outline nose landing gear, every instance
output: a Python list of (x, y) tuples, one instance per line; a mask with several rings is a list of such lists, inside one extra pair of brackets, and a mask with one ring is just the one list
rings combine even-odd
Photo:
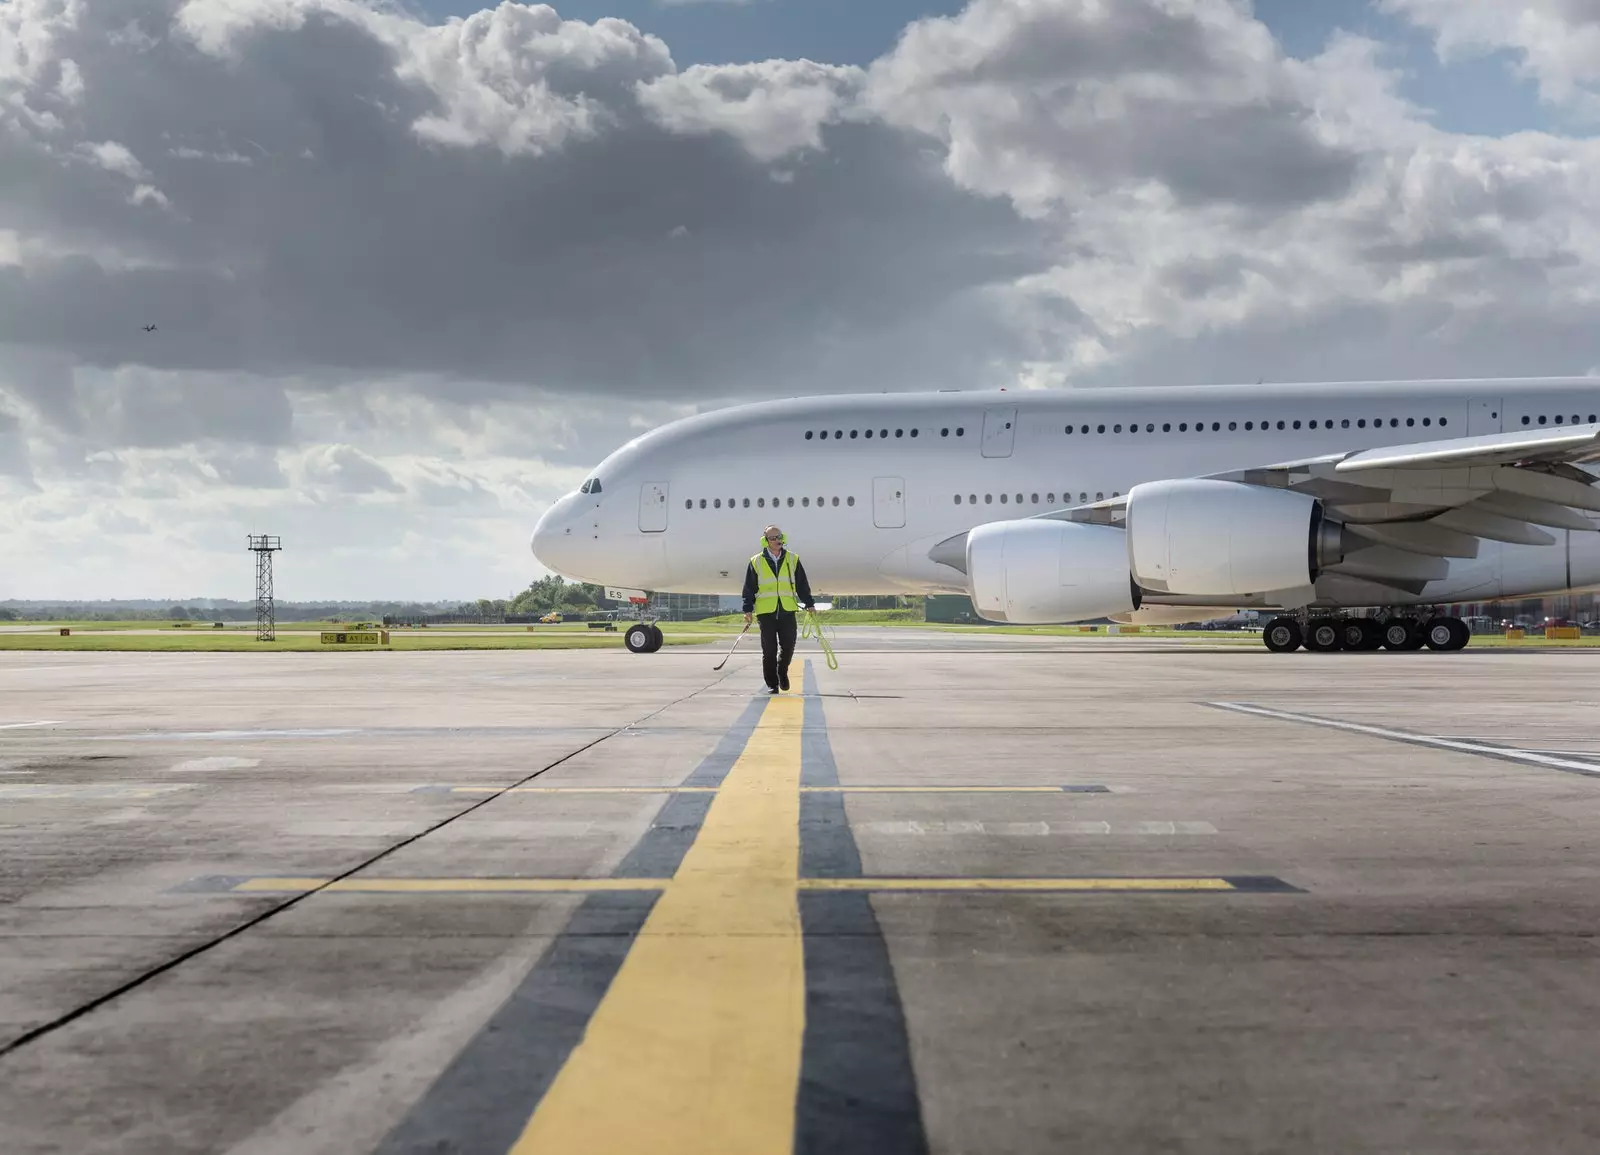
[(662, 632), (655, 623), (639, 622), (630, 627), (624, 635), (624, 644), (629, 651), (635, 653), (653, 653), (660, 649), (664, 640)]
[(1263, 632), (1264, 645), (1273, 652), (1290, 652), (1303, 645), (1308, 651), (1326, 653), (1342, 650), (1373, 651), (1381, 648), (1393, 651), (1414, 651), (1425, 647), (1437, 651), (1458, 651), (1470, 642), (1470, 629), (1459, 618), (1437, 615), (1426, 617), (1406, 617), (1390, 611), (1382, 611), (1379, 616), (1370, 618), (1313, 617), (1303, 621), (1298, 615), (1283, 615), (1271, 620)]

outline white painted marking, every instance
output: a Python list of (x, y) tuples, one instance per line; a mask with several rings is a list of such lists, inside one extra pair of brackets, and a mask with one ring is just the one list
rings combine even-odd
[(169, 772), (208, 772), (238, 769), (250, 769), (260, 765), (261, 760), (223, 756), (216, 756), (181, 762), (171, 767)]
[(1486, 745), (1478, 743), (1394, 730), (1386, 728), (1255, 706), (1243, 703), (1211, 702), (1212, 706), (1237, 712), (1337, 729), (1432, 747), (1489, 756), (1559, 769), (1589, 776), (1600, 777), (1600, 766), (1513, 748)]
[(34, 722), (6, 723), (0, 723), (0, 730), (11, 730), (33, 728), (63, 724), (58, 721), (36, 721)]
[(288, 824), (280, 829), (284, 835), (308, 837), (384, 837), (413, 834), (425, 828), (428, 820), (424, 815), (411, 820), (341, 820), (307, 821)]
[(94, 818), (89, 825), (115, 825), (155, 819), (157, 816), (143, 807), (129, 807), (111, 811)]
[(95, 799), (145, 798), (194, 788), (193, 784), (85, 784), (81, 785), (49, 784), (0, 784), (0, 800)]
[(232, 730), (193, 732), (165, 732), (104, 736), (91, 739), (103, 741), (156, 741), (179, 740), (246, 740), (264, 738), (326, 737), (362, 733), (360, 729), (287, 729), (283, 730)]

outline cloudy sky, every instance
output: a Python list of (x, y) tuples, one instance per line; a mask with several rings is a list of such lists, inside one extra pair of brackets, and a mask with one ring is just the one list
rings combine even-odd
[(559, 7), (466, 0), (0, 0), (0, 597), (251, 596), (248, 532), (280, 533), (279, 596), (440, 598), (506, 595), (540, 574), (526, 539), (542, 509), (631, 434), (694, 408), (807, 392), (1600, 372), (1600, 1), (1583, 0), (568, 0)]

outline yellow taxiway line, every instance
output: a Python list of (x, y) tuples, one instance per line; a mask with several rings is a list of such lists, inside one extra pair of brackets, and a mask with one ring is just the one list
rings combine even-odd
[(740, 757), (720, 787), (696, 839), (651, 913), (575, 1049), (533, 1114), (511, 1153), (701, 1155), (713, 1135), (718, 1149), (756, 1155), (791, 1152), (804, 1029), (805, 978), (797, 894), (799, 855), (799, 790), (803, 704), (798, 698), (771, 700)]

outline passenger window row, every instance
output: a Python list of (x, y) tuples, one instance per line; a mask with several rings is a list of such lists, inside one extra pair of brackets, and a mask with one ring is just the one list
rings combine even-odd
[[(863, 430), (850, 430), (847, 435), (843, 430), (834, 430), (806, 431), (805, 440), (819, 439), (824, 440), (831, 438), (836, 440), (855, 439), (863, 435), (865, 439), (889, 439), (891, 435), (889, 428), (881, 428), (876, 431), (870, 428)], [(964, 437), (964, 425), (952, 428), (947, 426), (940, 429), (940, 437)], [(893, 430), (893, 437), (898, 438), (908, 436), (914, 439), (919, 437), (920, 430), (916, 428), (909, 429), (897, 428)]]
[[(1000, 504), (1040, 504), (1041, 496), (1037, 491), (1030, 495), (1001, 493), (998, 498)], [(958, 493), (953, 495), (954, 505), (970, 504), (974, 505), (979, 503), (979, 496), (975, 494), (962, 495)], [(1056, 504), (1056, 494), (1052, 492), (1045, 494), (1043, 498), (1044, 503), (1052, 506)], [(1080, 505), (1091, 500), (1087, 491), (1080, 491), (1077, 501)], [(1071, 491), (1060, 494), (1062, 503), (1071, 503), (1073, 499)], [(982, 500), (984, 504), (993, 504), (996, 494), (984, 494)], [(1095, 492), (1094, 501), (1105, 501), (1105, 492)], [(1112, 498), (1120, 496), (1120, 492), (1112, 492)]]
[[(1272, 421), (1243, 421), (1244, 431), (1268, 431), (1274, 427)], [(1338, 423), (1340, 428), (1368, 429), (1369, 421), (1364, 418), (1353, 419), (1345, 418)], [(1335, 428), (1335, 422), (1330, 419), (1309, 419), (1304, 425), (1311, 430)], [(1301, 430), (1304, 423), (1300, 420), (1276, 420), (1276, 430)], [(1087, 424), (1075, 426), (1070, 424), (1065, 427), (1065, 434), (1090, 434), (1091, 426)], [(1139, 423), (1133, 422), (1127, 425), (1127, 432), (1135, 434), (1141, 431)], [(1213, 420), (1209, 427), (1214, 433), (1223, 430), (1222, 422)], [(1238, 431), (1241, 423), (1234, 419), (1226, 424), (1229, 431)], [(1205, 422), (1195, 422), (1192, 428), (1196, 432), (1205, 432), (1207, 427)], [(1189, 422), (1180, 422), (1176, 430), (1181, 433), (1190, 432)], [(1388, 426), (1395, 429), (1401, 425), (1401, 418), (1388, 418)], [(1419, 423), (1425, 427), (1432, 427), (1435, 419), (1423, 416)], [(1118, 422), (1109, 428), (1111, 433), (1123, 433), (1124, 425)], [(1403, 420), (1406, 427), (1416, 427), (1419, 419), (1408, 417)], [(1108, 432), (1106, 424), (1098, 424), (1094, 426), (1094, 433), (1103, 434)], [(1143, 427), (1144, 432), (1156, 432), (1156, 424), (1148, 421)], [(1174, 430), (1171, 422), (1161, 424), (1161, 432), (1169, 433)], [(1383, 427), (1385, 419), (1380, 418), (1370, 421), (1373, 428)], [(1440, 427), (1448, 425), (1448, 418), (1440, 417), (1436, 421)]]
[[(710, 499), (710, 508), (716, 509), (727, 508), (752, 508), (752, 498), (737, 499)], [(834, 507), (841, 506), (841, 497), (835, 496), (830, 499), (818, 495), (815, 499), (815, 506), (821, 508), (830, 504)], [(797, 499), (793, 497), (782, 499), (775, 497), (770, 502), (771, 508), (778, 508), (785, 505), (790, 508), (795, 507)], [(810, 508), (813, 504), (813, 499), (807, 495), (798, 499), (801, 508)], [(766, 508), (769, 504), (763, 496), (753, 500), (755, 508)], [(845, 506), (852, 507), (856, 504), (854, 496), (848, 496), (842, 499)], [(685, 499), (684, 506), (686, 510), (696, 508), (695, 499)], [(698, 509), (708, 509), (708, 499), (698, 499)]]
[[(1564, 415), (1554, 415), (1553, 423), (1562, 426), (1565, 422)], [(1579, 414), (1573, 414), (1570, 419), (1572, 424), (1584, 424)], [(1528, 427), (1534, 419), (1525, 414), (1521, 419), (1521, 424)], [(1600, 420), (1600, 415), (1589, 414), (1587, 423), (1593, 424)], [(1547, 425), (1547, 415), (1539, 415), (1536, 420), (1538, 425)]]

